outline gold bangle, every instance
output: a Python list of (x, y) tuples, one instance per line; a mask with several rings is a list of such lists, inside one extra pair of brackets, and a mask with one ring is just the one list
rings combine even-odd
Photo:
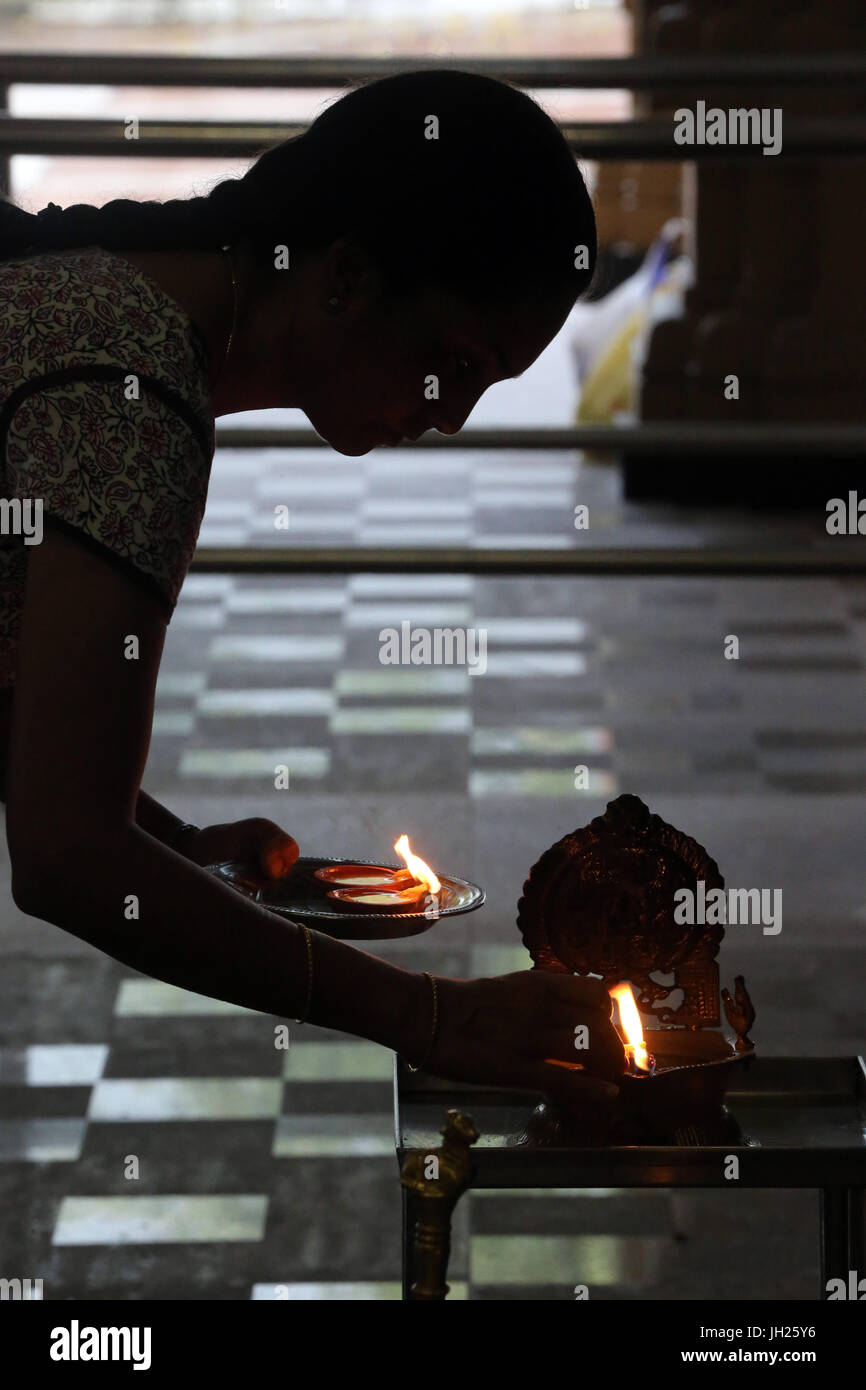
[(421, 1061), (416, 1067), (407, 1061), (406, 1065), (411, 1072), (416, 1073), (422, 1070), (429, 1060), (433, 1051), (436, 1039), (438, 1019), (438, 995), (436, 978), (424, 970), (423, 975), (429, 980), (431, 986), (433, 1002), (432, 1025), (429, 1045)]
[(312, 998), (313, 980), (313, 958), (312, 937), (309, 929), (304, 923), (297, 923), (304, 935), (307, 959), (307, 984), (302, 1017), (298, 1017), (295, 1021), (301, 1025), (308, 1020)]

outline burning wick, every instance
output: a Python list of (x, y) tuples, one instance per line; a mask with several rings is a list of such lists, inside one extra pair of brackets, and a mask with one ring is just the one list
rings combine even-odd
[(394, 844), (394, 848), (404, 860), (410, 873), (414, 879), (428, 889), (431, 894), (436, 895), (441, 889), (441, 882), (426, 862), (411, 851), (407, 835), (403, 834)]
[(373, 908), (397, 909), (417, 905), (423, 898), (434, 898), (441, 890), (441, 882), (425, 861), (411, 851), (408, 838), (404, 833), (395, 843), (394, 848), (405, 860), (407, 868), (400, 870), (379, 869), (362, 866), (347, 866), (338, 873), (331, 869), (319, 871), (319, 876), (327, 880), (341, 883), (328, 895), (341, 903)]
[(619, 1015), (619, 1031), (623, 1041), (629, 1073), (634, 1074), (652, 1074), (655, 1069), (655, 1059), (649, 1054), (645, 1044), (642, 1025), (631, 986), (625, 982), (608, 991), (617, 1004)]

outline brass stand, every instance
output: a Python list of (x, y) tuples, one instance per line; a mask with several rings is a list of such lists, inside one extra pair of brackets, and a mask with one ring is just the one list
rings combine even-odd
[(451, 1217), (457, 1202), (472, 1180), (473, 1167), (469, 1150), (479, 1137), (471, 1117), (449, 1108), (441, 1133), (444, 1141), (440, 1148), (427, 1150), (412, 1150), (406, 1154), (400, 1171), (403, 1192), (404, 1250), (403, 1296), (405, 1300), (443, 1301), (449, 1291), (446, 1279), (450, 1247)]

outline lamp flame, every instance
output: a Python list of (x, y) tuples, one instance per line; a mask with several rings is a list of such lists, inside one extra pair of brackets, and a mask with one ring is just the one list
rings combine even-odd
[(627, 1059), (637, 1070), (651, 1072), (653, 1068), (644, 1039), (643, 1029), (631, 986), (626, 982), (618, 985), (609, 991), (612, 998), (617, 1002), (621, 1033), (625, 1033), (624, 1044)]
[(407, 834), (403, 834), (394, 844), (394, 848), (404, 860), (410, 873), (415, 881), (426, 886), (431, 894), (437, 894), (441, 889), (441, 883), (437, 876), (425, 861), (411, 851)]

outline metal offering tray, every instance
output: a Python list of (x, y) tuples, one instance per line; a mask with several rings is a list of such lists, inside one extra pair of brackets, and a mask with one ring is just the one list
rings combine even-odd
[(330, 935), (349, 940), (386, 940), (412, 936), (426, 932), (438, 919), (473, 911), (484, 904), (486, 896), (482, 888), (456, 877), (438, 873), (441, 884), (435, 911), (429, 911), (423, 899), (401, 911), (378, 911), (374, 908), (338, 909), (328, 895), (328, 883), (316, 877), (316, 871), (322, 868), (355, 865), (399, 869), (405, 866), (378, 860), (300, 857), (286, 878), (274, 880), (259, 875), (247, 865), (233, 860), (208, 866), (208, 871), (256, 903), (281, 916), (305, 922)]

